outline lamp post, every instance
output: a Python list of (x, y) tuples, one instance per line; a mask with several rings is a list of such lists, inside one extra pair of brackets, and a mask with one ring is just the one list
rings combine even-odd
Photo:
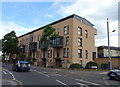
[[(112, 65), (110, 53), (110, 44), (109, 33), (110, 33), (109, 30), (109, 26), (108, 17), (107, 20), (107, 30), (108, 42), (108, 57), (109, 55), (108, 66), (109, 70), (113, 69), (112, 68)], [(111, 31), (114, 32), (115, 32), (115, 30)]]

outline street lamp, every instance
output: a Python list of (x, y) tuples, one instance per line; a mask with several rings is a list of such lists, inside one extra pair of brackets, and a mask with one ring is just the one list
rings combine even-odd
[[(108, 41), (108, 57), (109, 55), (108, 66), (109, 70), (113, 69), (112, 68), (112, 65), (110, 53), (110, 44), (109, 33), (110, 33), (109, 30), (109, 26), (108, 17), (107, 20), (107, 29)], [(115, 30), (111, 31), (114, 32), (115, 32)]]

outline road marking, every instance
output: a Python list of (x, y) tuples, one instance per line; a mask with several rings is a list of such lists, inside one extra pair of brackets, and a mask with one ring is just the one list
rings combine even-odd
[(66, 86), (69, 87), (69, 86), (59, 80), (55, 80), (61, 84)]
[(100, 72), (102, 73), (98, 73), (101, 74), (107, 74), (109, 72)]
[(101, 86), (101, 85), (96, 83), (90, 82), (80, 79), (75, 79), (75, 80), (83, 82), (94, 85)]
[(49, 77), (51, 76), (47, 75), (45, 76)]
[(17, 80), (14, 80), (18, 82), (19, 82), (20, 86), (21, 87), (23, 86), (21, 85), (23, 85), (21, 81)]
[(16, 80), (14, 76), (10, 71), (6, 70), (10, 75), (11, 73), (11, 77), (12, 75), (13, 80)]
[(3, 72), (4, 74), (8, 74), (4, 71)]
[(13, 72), (8, 71), (10, 70), (4, 69), (6, 71), (11, 75), (13, 80), (18, 82), (20, 85), (20, 87), (22, 87), (22, 82), (18, 80), (16, 80), (13, 74), (11, 73)]
[(109, 84), (106, 80), (106, 78), (103, 78), (106, 85), (110, 85)]
[(79, 87), (90, 87), (88, 85), (80, 83), (77, 82), (78, 85), (82, 85)]
[(109, 85), (107, 81), (104, 82), (106, 83), (104, 84)]
[(40, 74), (45, 76), (50, 77), (49, 75), (45, 75), (43, 71), (43, 73), (36, 70), (32, 70)]
[(57, 74), (55, 75), (60, 76), (61, 76), (63, 75)]

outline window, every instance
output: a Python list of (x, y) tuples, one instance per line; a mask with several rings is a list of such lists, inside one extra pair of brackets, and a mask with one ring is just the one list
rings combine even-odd
[(58, 34), (59, 36), (59, 31)]
[(58, 36), (59, 34), (59, 27), (58, 29)]
[(64, 48), (63, 51), (63, 57), (66, 57), (66, 48)]
[(38, 35), (38, 41), (40, 41), (40, 35)]
[(92, 59), (95, 60), (96, 56), (96, 52), (92, 52)]
[(48, 58), (50, 58), (50, 50), (48, 50)]
[(69, 24), (67, 27), (67, 34), (69, 34)]
[(85, 50), (86, 58), (87, 60), (88, 56), (88, 52), (89, 51)]
[(64, 30), (64, 35), (68, 34), (67, 33), (67, 27), (65, 25)]
[(26, 44), (28, 44), (28, 37), (26, 40)]
[(85, 30), (85, 35), (86, 39), (88, 36), (88, 32), (89, 31)]
[(67, 63), (69, 63), (69, 60), (67, 60)]
[(82, 49), (78, 49), (78, 58), (82, 58)]
[(61, 56), (60, 55), (60, 49), (57, 49), (57, 57)]
[(36, 35), (34, 38), (34, 42), (36, 42)]
[(82, 28), (80, 27), (78, 27), (78, 35), (82, 36)]
[(33, 42), (33, 36), (31, 39), (31, 42)]
[(67, 57), (69, 57), (69, 48), (67, 48)]
[(66, 37), (66, 45), (70, 44), (69, 43), (69, 37)]
[(43, 56), (45, 59), (45, 51), (43, 51)]
[(82, 39), (80, 38), (78, 38), (78, 46), (82, 46)]
[(50, 50), (50, 55), (52, 58), (52, 50)]
[(39, 57), (39, 51), (37, 51), (36, 56), (38, 59)]
[(82, 65), (82, 60), (80, 60), (80, 65)]
[(22, 45), (22, 42), (20, 40), (20, 45)]

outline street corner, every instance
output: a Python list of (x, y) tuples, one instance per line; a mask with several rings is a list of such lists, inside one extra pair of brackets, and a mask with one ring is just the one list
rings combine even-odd
[(2, 82), (2, 87), (6, 87), (10, 86), (13, 87), (11, 86), (21, 87), (21, 82), (20, 82), (16, 80), (7, 79), (3, 79)]

